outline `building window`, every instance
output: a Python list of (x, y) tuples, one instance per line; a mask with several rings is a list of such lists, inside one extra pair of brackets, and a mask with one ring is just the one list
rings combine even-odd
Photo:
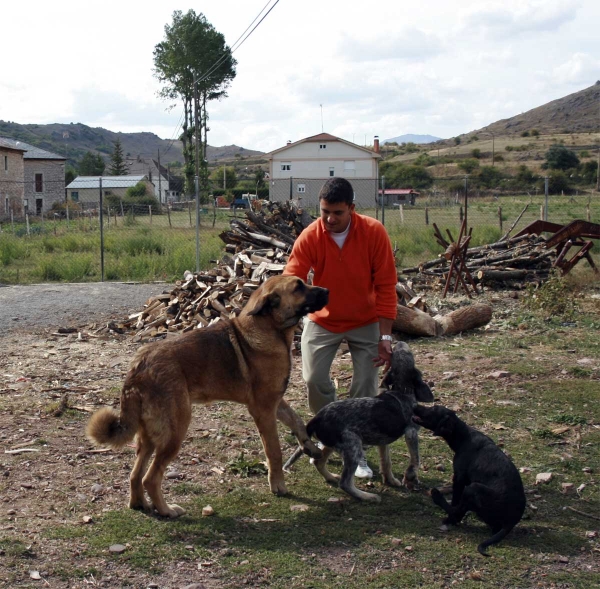
[(297, 187), (297, 192), (300, 193), (305, 193), (306, 191), (305, 184), (298, 184)]
[(334, 167), (330, 167), (329, 170), (329, 176), (332, 177), (335, 175)]
[(327, 145), (325, 144), (320, 144), (319, 147), (321, 149), (326, 149)]
[(35, 193), (39, 193), (43, 192), (43, 174), (41, 173), (36, 173), (35, 176)]
[(291, 171), (291, 162), (282, 162), (281, 165), (281, 171)]
[(74, 202), (78, 202), (79, 200), (79, 195), (78, 191), (71, 191), (71, 200)]
[(344, 161), (344, 171), (354, 171), (355, 169), (355, 161)]

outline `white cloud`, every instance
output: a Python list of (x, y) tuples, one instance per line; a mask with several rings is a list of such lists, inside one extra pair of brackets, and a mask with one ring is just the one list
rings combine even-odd
[[(599, 77), (600, 36), (596, 33), (600, 15), (600, 3), (589, 0), (430, 0), (425, 4), (380, 0), (375, 5), (356, 0), (304, 0), (300, 2), (280, 2), (235, 55), (238, 73), (225, 100), (209, 103), (210, 145), (236, 144), (251, 149), (270, 150), (321, 131), (321, 103), (325, 130), (361, 144), (376, 134), (385, 139), (408, 132), (451, 137), (535, 107), (595, 83)], [(3, 61), (0, 85), (0, 118), (23, 123), (79, 122), (116, 131), (151, 131), (166, 139), (175, 136), (182, 109), (179, 103), (171, 113), (156, 94), (160, 87), (152, 73), (152, 53), (175, 9), (188, 10), (176, 0), (106, 0), (101, 11), (93, 4), (64, 0), (50, 5), (44, 0), (31, 0), (27, 3), (12, 2), (3, 7), (3, 46), (16, 49)], [(197, 8), (232, 44), (265, 5), (265, 0), (206, 0)]]
[(506, 2), (490, 4), (485, 2), (466, 14), (465, 21), (465, 30), (469, 30), (477, 34), (490, 35), (496, 38), (508, 38), (529, 33), (550, 32), (555, 32), (567, 23), (575, 18), (581, 4), (580, 0), (517, 0)]
[(439, 38), (435, 35), (413, 27), (407, 27), (391, 32), (381, 32), (368, 39), (361, 39), (346, 33), (342, 34), (337, 51), (340, 58), (346, 61), (364, 61), (399, 60), (423, 61), (442, 52), (442, 44)]
[(553, 68), (551, 78), (552, 82), (563, 85), (566, 84), (574, 84), (578, 85), (588, 83), (592, 78), (600, 79), (600, 59), (596, 58), (584, 53), (575, 53), (565, 62)]

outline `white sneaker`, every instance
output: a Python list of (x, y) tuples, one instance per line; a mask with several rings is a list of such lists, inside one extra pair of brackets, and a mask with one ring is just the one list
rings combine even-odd
[(364, 457), (360, 462), (355, 472), (355, 476), (359, 478), (373, 478), (373, 472), (367, 463), (367, 461)]
[[(324, 449), (324, 444), (319, 441), (317, 441), (317, 447), (322, 450)], [(310, 458), (310, 464), (314, 464), (315, 460), (314, 458)]]

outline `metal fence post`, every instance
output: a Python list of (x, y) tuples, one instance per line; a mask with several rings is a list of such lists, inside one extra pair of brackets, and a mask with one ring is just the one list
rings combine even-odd
[(102, 177), (99, 177), (99, 205), (100, 209), (99, 213), (100, 227), (100, 236), (101, 258), (101, 281), (104, 282), (104, 242), (103, 219), (103, 196), (102, 181)]
[(381, 221), (383, 226), (385, 226), (385, 176), (381, 176), (381, 187), (382, 197), (381, 195), (382, 201), (382, 207), (381, 205), (382, 217)]
[(545, 198), (544, 215), (543, 220), (546, 221), (548, 220), (548, 205), (549, 183), (549, 178), (547, 175), (545, 178)]
[(199, 178), (197, 175), (195, 178), (195, 189), (196, 211), (196, 272), (200, 272), (200, 242), (199, 229), (200, 221), (199, 182)]

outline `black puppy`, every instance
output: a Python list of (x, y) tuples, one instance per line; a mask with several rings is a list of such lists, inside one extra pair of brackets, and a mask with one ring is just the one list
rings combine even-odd
[(459, 524), (467, 511), (473, 511), (480, 519), (491, 527), (493, 536), (478, 545), (478, 551), (485, 556), (490, 556), (485, 551), (487, 547), (501, 541), (520, 520), (524, 512), (526, 501), (521, 477), (516, 467), (504, 453), (490, 438), (466, 424), (452, 411), (442, 406), (429, 407), (417, 406), (414, 410), (413, 421), (432, 431), (436, 436), (441, 436), (455, 453), (453, 461), (453, 480), (452, 505), (449, 504), (438, 489), (432, 489), (431, 495), (434, 502), (448, 514), (443, 524)]
[[(354, 474), (360, 460), (364, 457), (363, 444), (379, 446), (381, 473), (385, 484), (401, 486), (401, 482), (393, 476), (388, 445), (404, 434), (411, 458), (403, 482), (410, 487), (418, 484), (417, 472), (419, 465), (418, 430), (411, 418), (416, 401), (433, 402), (433, 395), (429, 387), (422, 379), (421, 372), (415, 367), (414, 358), (407, 344), (399, 341), (394, 348), (390, 367), (382, 381), (383, 392), (373, 398), (357, 398), (334, 402), (321, 409), (307, 424), (308, 436), (315, 436), (325, 445), (322, 458), (314, 461), (315, 466), (328, 483), (339, 483), (339, 487), (358, 500), (381, 501), (378, 495), (359, 491), (354, 484)], [(341, 477), (331, 474), (326, 467), (327, 459), (334, 450), (342, 455), (344, 467)], [(285, 465), (283, 469), (288, 469), (303, 453), (299, 448)]]

